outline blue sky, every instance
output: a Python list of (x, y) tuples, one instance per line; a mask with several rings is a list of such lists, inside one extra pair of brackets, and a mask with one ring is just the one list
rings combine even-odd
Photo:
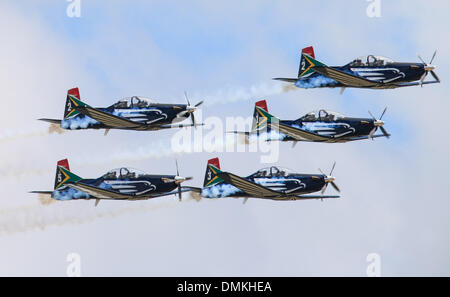
[[(288, 276), (317, 275), (365, 275), (367, 254), (375, 252), (381, 255), (382, 275), (448, 275), (450, 271), (448, 201), (449, 187), (447, 181), (449, 140), (444, 136), (448, 123), (444, 114), (448, 108), (449, 44), (445, 37), (449, 28), (446, 13), (450, 7), (445, 1), (382, 1), (381, 19), (366, 16), (367, 1), (326, 2), (308, 1), (229, 1), (225, 3), (206, 1), (82, 1), (81, 18), (67, 18), (67, 1), (6, 1), (1, 3), (0, 34), (2, 38), (0, 77), (3, 82), (2, 103), (9, 108), (2, 118), (1, 147), (2, 158), (1, 181), (4, 193), (0, 198), (0, 223), (2, 242), (0, 249), (0, 275), (65, 275), (67, 253), (80, 253), (83, 275), (207, 275), (265, 275)], [(318, 167), (327, 170), (337, 161), (335, 172), (343, 197), (336, 201), (277, 202), (252, 200), (245, 205), (239, 200), (177, 202), (176, 197), (142, 202), (105, 202), (95, 209), (92, 201), (77, 201), (41, 206), (29, 190), (52, 187), (56, 160), (68, 156), (73, 172), (84, 177), (99, 176), (112, 168), (129, 166), (153, 173), (173, 174), (174, 158), (178, 159), (182, 174), (195, 176), (192, 185), (202, 184), (206, 160), (219, 155), (223, 169), (246, 175), (268, 164), (260, 164), (260, 153), (212, 153), (172, 154), (169, 143), (175, 131), (148, 133), (113, 131), (106, 137), (99, 131), (77, 131), (58, 135), (46, 133), (47, 126), (35, 119), (62, 116), (66, 90), (78, 85), (83, 100), (94, 106), (108, 105), (123, 97), (137, 94), (167, 102), (184, 102), (183, 92), (188, 90), (192, 103), (204, 99), (203, 117), (250, 116), (256, 100), (267, 99), (270, 112), (284, 118), (296, 118), (314, 109), (327, 108), (352, 116), (366, 116), (368, 109), (378, 116), (387, 105), (386, 128), (392, 135), (391, 139), (332, 145), (314, 144), (281, 145), (279, 164), (304, 172), (317, 172)], [(435, 62), (442, 84), (383, 91), (348, 89), (341, 95), (334, 89), (281, 92), (280, 83), (272, 81), (271, 77), (296, 76), (301, 48), (314, 45), (317, 59), (331, 65), (345, 64), (357, 56), (372, 54), (385, 55), (395, 60), (416, 62), (418, 52), (427, 61), (438, 48)]]

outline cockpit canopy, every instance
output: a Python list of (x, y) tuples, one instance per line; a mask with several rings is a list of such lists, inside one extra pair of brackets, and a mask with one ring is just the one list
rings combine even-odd
[(345, 117), (345, 116), (339, 113), (322, 109), (320, 110), (312, 111), (301, 118), (302, 121), (324, 121), (322, 120), (334, 121)]
[(115, 108), (144, 108), (156, 103), (154, 100), (147, 98), (139, 96), (134, 96), (130, 97), (127, 97), (120, 100), (112, 106)]
[(349, 65), (352, 67), (371, 66), (384, 66), (395, 62), (391, 59), (386, 57), (380, 56), (369, 55), (367, 56), (363, 56), (359, 57), (351, 62)]
[(259, 170), (251, 176), (256, 178), (261, 177), (284, 177), (289, 175), (293, 173), (293, 171), (289, 169), (281, 167), (273, 166), (265, 168)]
[(148, 174), (141, 171), (132, 168), (128, 168), (122, 167), (123, 168), (118, 168), (111, 170), (102, 177), (106, 180), (129, 179), (135, 179)]

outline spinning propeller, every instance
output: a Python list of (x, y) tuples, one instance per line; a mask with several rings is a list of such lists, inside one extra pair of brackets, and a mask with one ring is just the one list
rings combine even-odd
[(187, 103), (186, 112), (189, 113), (190, 113), (191, 120), (194, 127), (195, 128), (196, 128), (196, 124), (195, 120), (194, 111), (197, 110), (198, 107), (203, 104), (204, 101), (203, 100), (199, 102), (192, 107), (190, 104), (187, 94), (186, 90), (184, 93)]
[(424, 69), (425, 71), (421, 78), (420, 79), (419, 83), (422, 88), (423, 86), (423, 84), (424, 80), (428, 73), (431, 73), (434, 78), (437, 82), (441, 82), (439, 78), (434, 71), (434, 69), (437, 67), (431, 64), (436, 56), (437, 50), (436, 50), (433, 55), (429, 63), (426, 63), (419, 54), (418, 57), (424, 65)]
[(176, 161), (176, 168), (177, 172), (175, 177), (174, 175), (174, 178), (167, 178), (163, 177), (162, 179), (164, 183), (174, 182), (176, 185), (177, 183), (178, 196), (180, 202), (182, 199), (181, 183), (185, 181), (190, 180), (193, 178), (191, 177), (181, 177), (179, 174), (179, 172), (177, 160)]
[(385, 137), (386, 136), (388, 139), (390, 136), (389, 132), (388, 134), (387, 132), (383, 126), (384, 124), (385, 123), (381, 120), (385, 113), (387, 109), (387, 107), (386, 106), (378, 120), (377, 120), (370, 111), (370, 110), (368, 111), (370, 115), (374, 121), (374, 127), (369, 134), (369, 139), (370, 137), (373, 141), (373, 136), (377, 129), (380, 128), (380, 129)]
[(331, 184), (334, 189), (338, 192), (340, 192), (340, 190), (338, 186), (336, 185), (334, 181), (335, 179), (332, 175), (333, 172), (336, 164), (336, 162), (335, 161), (329, 174), (330, 175), (326, 175), (319, 167), (319, 171), (325, 176), (325, 185), (322, 189), (321, 191), (321, 195), (323, 195), (329, 183)]

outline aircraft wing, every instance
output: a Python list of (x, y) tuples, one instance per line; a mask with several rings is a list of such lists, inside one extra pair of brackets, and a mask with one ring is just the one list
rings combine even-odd
[(240, 135), (250, 136), (251, 134), (251, 132), (239, 131), (228, 131), (225, 133), (230, 133), (231, 135), (231, 133), (235, 134)]
[[(178, 195), (178, 190), (175, 190), (175, 191), (164, 193), (152, 195), (150, 197), (142, 198), (144, 199), (148, 199), (160, 197), (172, 195)], [(182, 188), (181, 191), (182, 193), (192, 191), (194, 191), (190, 188)], [(136, 196), (134, 197), (138, 197), (140, 196)]]
[(169, 124), (165, 125), (155, 126), (156, 130), (158, 128), (163, 129), (178, 128), (191, 127), (204, 126), (204, 123), (199, 124), (195, 123), (197, 124), (185, 124), (173, 125)]
[(135, 122), (103, 111), (93, 108), (89, 106), (75, 106), (74, 108), (81, 113), (94, 119), (108, 126), (116, 128), (138, 128), (145, 127), (146, 124)]
[[(359, 136), (345, 139), (345, 140), (352, 141), (365, 139), (374, 138), (382, 137), (386, 137), (386, 135), (380, 134), (378, 135), (373, 135), (372, 137), (366, 136)], [(390, 134), (389, 135), (390, 137)]]
[(256, 197), (277, 197), (284, 196), (283, 193), (278, 192), (272, 190), (268, 188), (247, 180), (231, 173), (226, 172), (222, 172), (217, 174), (221, 178), (228, 183), (238, 188), (247, 194)]
[(378, 87), (383, 85), (382, 83), (374, 82), (356, 75), (355, 75), (342, 71), (326, 66), (315, 66), (311, 69), (323, 75), (333, 79), (344, 85), (352, 87)]
[(340, 198), (340, 196), (334, 195), (302, 195), (293, 197), (295, 200), (301, 200), (318, 199), (337, 198)]
[(186, 189), (186, 193), (188, 191), (196, 192), (197, 193), (201, 193), (202, 189), (203, 188), (188, 186), (184, 186), (183, 185), (182, 190), (185, 189)]
[(273, 125), (269, 122), (269, 126), (295, 139), (301, 141), (301, 140), (322, 141), (327, 141), (334, 138), (328, 136), (318, 135), (320, 134), (310, 132), (302, 129), (293, 127), (282, 123), (275, 124)]

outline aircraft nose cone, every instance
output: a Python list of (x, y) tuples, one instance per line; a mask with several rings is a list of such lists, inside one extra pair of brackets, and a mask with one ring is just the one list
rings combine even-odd
[(384, 121), (380, 120), (376, 120), (375, 122), (374, 120), (374, 126), (376, 127), (380, 127), (384, 125)]
[(178, 184), (179, 184), (187, 180), (191, 180), (193, 178), (191, 177), (187, 177), (175, 176), (174, 179), (175, 183)]
[(195, 107), (188, 107), (187, 110), (188, 113), (192, 113), (198, 109)]
[(175, 183), (176, 183), (178, 184), (183, 182), (187, 179), (185, 178), (180, 176), (176, 176), (174, 177)]
[(332, 182), (336, 179), (335, 178), (331, 176), (327, 176), (326, 178), (325, 176), (325, 182), (328, 183)]

